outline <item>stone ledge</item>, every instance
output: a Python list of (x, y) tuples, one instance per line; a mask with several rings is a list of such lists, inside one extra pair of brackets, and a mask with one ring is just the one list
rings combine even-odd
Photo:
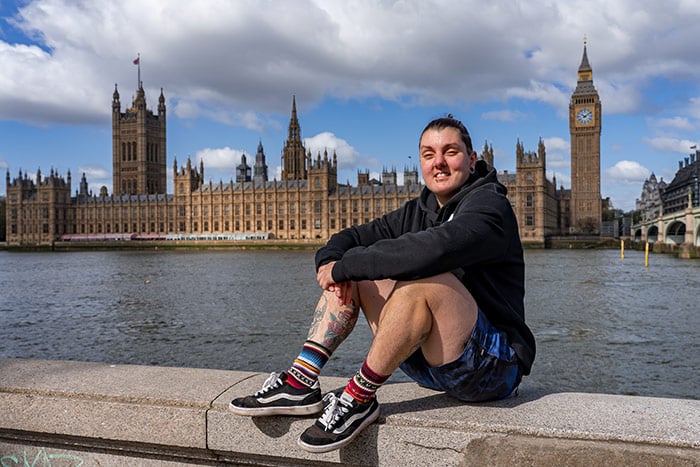
[[(296, 439), (314, 418), (272, 417), (240, 418), (226, 408), (231, 398), (257, 391), (267, 375), (246, 372), (0, 358), (0, 459), (26, 459), (30, 466), (38, 456), (80, 456), (85, 465), (126, 465), (136, 457), (142, 465), (182, 464), (200, 462), (278, 465), (321, 463), (380, 465), (418, 464), (447, 465), (505, 464), (550, 465), (555, 464), (580, 465), (603, 464), (700, 465), (700, 401), (596, 394), (564, 393), (537, 393), (524, 385), (518, 397), (487, 404), (462, 404), (442, 394), (407, 383), (387, 384), (378, 392), (383, 416), (346, 449), (318, 455), (297, 448)], [(324, 391), (344, 387), (345, 378), (321, 378)]]

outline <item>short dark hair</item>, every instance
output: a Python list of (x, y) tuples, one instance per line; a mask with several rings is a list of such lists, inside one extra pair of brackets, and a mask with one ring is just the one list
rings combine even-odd
[(423, 130), (419, 139), (419, 144), (425, 132), (429, 130), (441, 130), (447, 128), (453, 128), (458, 130), (461, 138), (464, 143), (469, 154), (473, 153), (473, 148), (470, 135), (464, 124), (458, 119), (454, 118), (452, 114), (449, 114), (445, 117), (443, 117), (432, 120)]

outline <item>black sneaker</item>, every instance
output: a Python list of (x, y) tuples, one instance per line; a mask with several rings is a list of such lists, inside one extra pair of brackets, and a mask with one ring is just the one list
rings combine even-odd
[(323, 406), (319, 382), (317, 380), (312, 387), (308, 388), (297, 389), (285, 381), (285, 372), (278, 374), (273, 372), (263, 384), (262, 388), (253, 395), (235, 399), (229, 404), (230, 410), (239, 415), (248, 416), (293, 415), (306, 415), (318, 413), (322, 410)]
[(380, 415), (379, 405), (375, 397), (368, 403), (360, 403), (344, 391), (339, 397), (332, 393), (328, 393), (323, 399), (325, 409), (323, 414), (313, 425), (303, 432), (298, 441), (299, 446), (308, 451), (316, 453), (321, 453), (341, 448), (348, 444), (365, 428), (376, 420)]

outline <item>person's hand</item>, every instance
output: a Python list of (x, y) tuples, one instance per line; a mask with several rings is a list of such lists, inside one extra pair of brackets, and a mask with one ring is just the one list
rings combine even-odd
[(339, 283), (335, 283), (332, 277), (332, 270), (335, 262), (331, 262), (319, 267), (317, 274), (317, 281), (322, 289), (333, 292), (338, 299), (340, 305), (350, 305), (352, 302), (352, 281), (350, 281)]

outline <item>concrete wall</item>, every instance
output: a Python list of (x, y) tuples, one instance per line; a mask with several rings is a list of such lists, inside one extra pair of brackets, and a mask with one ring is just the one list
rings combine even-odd
[[(539, 393), (523, 387), (518, 396), (489, 404), (462, 404), (442, 394), (409, 383), (387, 384), (379, 390), (382, 417), (347, 448), (324, 454), (310, 454), (297, 447), (296, 438), (314, 419), (285, 417), (249, 418), (236, 416), (226, 409), (231, 398), (257, 391), (267, 375), (247, 372), (14, 359), (0, 359), (0, 465), (46, 466), (230, 464), (276, 465), (343, 464), (376, 465), (621, 465), (700, 466), (700, 401), (574, 393)], [(321, 378), (324, 391), (342, 387), (347, 380), (338, 378)]]

